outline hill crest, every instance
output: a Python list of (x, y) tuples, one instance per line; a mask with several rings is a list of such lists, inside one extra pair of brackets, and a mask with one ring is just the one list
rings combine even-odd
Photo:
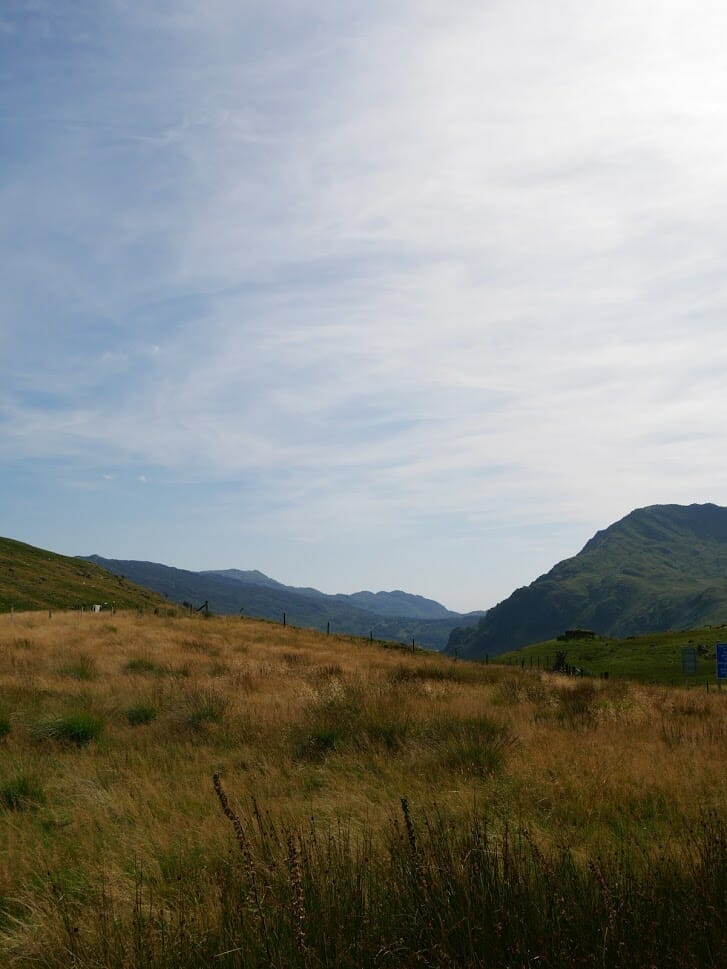
[(119, 608), (164, 608), (165, 602), (161, 596), (122, 577), (112, 574), (94, 563), (62, 555), (12, 539), (0, 537), (0, 611), (29, 611), (45, 609), (66, 609), (99, 604), (114, 605)]

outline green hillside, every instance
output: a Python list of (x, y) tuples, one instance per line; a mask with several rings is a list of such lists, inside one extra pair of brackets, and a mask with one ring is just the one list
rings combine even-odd
[(59, 609), (87, 607), (96, 603), (114, 605), (119, 608), (159, 607), (165, 605), (165, 600), (157, 594), (138, 586), (91, 563), (74, 558), (64, 556), (7, 538), (0, 538), (0, 612), (48, 609)]
[(527, 587), (521, 588), (486, 614), (473, 628), (453, 630), (447, 649), (469, 658), (498, 655), (522, 646), (552, 638), (570, 627), (588, 628), (603, 636), (623, 637), (659, 631), (717, 625), (727, 620), (727, 509), (711, 504), (686, 506), (666, 505), (638, 509), (592, 538), (579, 554), (562, 562)]
[[(608, 674), (609, 678), (629, 679), (649, 683), (659, 683), (673, 685), (697, 685), (716, 684), (715, 645), (727, 641), (727, 625), (722, 626), (656, 633), (622, 639), (595, 636), (564, 640), (552, 639), (497, 656), (496, 662), (528, 667), (552, 668), (558, 652), (565, 653), (565, 663), (594, 676)], [(681, 659), (683, 647), (691, 647), (697, 652), (697, 673), (684, 676), (682, 672)], [(722, 687), (727, 693), (727, 682), (722, 682)]]

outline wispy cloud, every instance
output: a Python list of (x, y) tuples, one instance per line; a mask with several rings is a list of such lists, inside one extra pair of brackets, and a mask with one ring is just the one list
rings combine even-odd
[[(271, 547), (274, 569), (295, 561), (294, 541), (322, 543), (316, 573), (299, 581), (378, 583), (376, 550), (398, 536), (413, 553), (388, 553), (406, 585), (413, 555), (432, 563), (424, 591), (481, 606), (533, 576), (548, 554), (542, 529), (552, 538), (552, 561), (632, 506), (666, 500), (723, 500), (724, 308), (727, 71), (720, 46), (727, 15), (718, 4), (535, 4), (387, 4), (251, 5), (113, 3), (88, 11), (71, 3), (9, 4), (0, 29), (0, 48), (11, 83), (0, 91), (1, 257), (7, 282), (0, 291), (3, 351), (0, 415), (3, 461), (42, 473), (43, 459), (131, 481), (148, 484), (143, 494), (188, 511), (191, 493), (245, 520), (222, 537), (192, 536), (186, 565), (202, 557), (259, 567)], [(496, 569), (473, 551), (474, 537), (531, 527), (533, 556), (518, 538), (509, 557), (498, 540)], [(362, 566), (342, 573), (336, 557), (345, 539)], [(123, 506), (127, 517), (158, 514), (159, 504)], [(156, 557), (180, 552), (171, 538)]]

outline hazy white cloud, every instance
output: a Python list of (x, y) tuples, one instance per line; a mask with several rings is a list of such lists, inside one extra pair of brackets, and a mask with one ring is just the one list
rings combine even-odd
[[(29, 6), (10, 2), (2, 23), (28, 40), (22, 59), (9, 35), (0, 44), (17, 82), (0, 95), (0, 135), (11, 148), (0, 163), (0, 253), (8, 282), (0, 290), (3, 352), (0, 421), (3, 461), (42, 476), (45, 461), (113, 475), (115, 487), (149, 478), (144, 508), (129, 500), (128, 519), (203, 503), (206, 524), (186, 559), (263, 567), (267, 543), (279, 572), (296, 561), (295, 542), (319, 544), (315, 572), (299, 581), (381, 585), (391, 577), (375, 552), (397, 536), (413, 551), (387, 553), (387, 570), (401, 565), (400, 586), (411, 576), (452, 605), (484, 606), (588, 538), (588, 534), (638, 505), (662, 501), (723, 500), (724, 341), (727, 69), (721, 48), (727, 12), (714, 3), (515, 3), (391, 4), (250, 5), (186, 2), (112, 3), (92, 12), (68, 3)], [(159, 553), (139, 547), (137, 557), (170, 557), (180, 546), (158, 531)], [(517, 536), (509, 556), (502, 535), (530, 527), (532, 555)], [(208, 527), (215, 510), (239, 524), (217, 534)], [(341, 544), (361, 566), (340, 571)], [(491, 541), (496, 567), (480, 550)]]

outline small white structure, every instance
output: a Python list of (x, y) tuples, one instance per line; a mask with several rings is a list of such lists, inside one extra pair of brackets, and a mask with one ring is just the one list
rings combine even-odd
[(100, 604), (94, 604), (92, 608), (94, 613), (100, 613), (102, 610), (102, 605)]

